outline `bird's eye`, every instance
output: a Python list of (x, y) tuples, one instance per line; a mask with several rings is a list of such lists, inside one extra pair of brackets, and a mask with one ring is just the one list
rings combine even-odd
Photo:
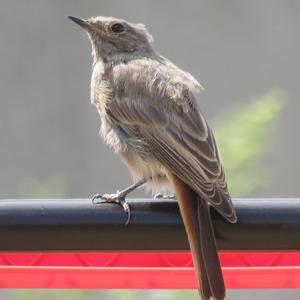
[(113, 24), (111, 28), (111, 30), (115, 33), (120, 33), (124, 31), (125, 29), (123, 25), (119, 23), (115, 23), (117, 24)]

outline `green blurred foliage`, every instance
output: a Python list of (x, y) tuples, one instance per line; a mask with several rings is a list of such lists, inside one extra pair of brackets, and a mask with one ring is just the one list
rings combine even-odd
[[(285, 103), (285, 96), (282, 91), (274, 90), (254, 100), (250, 106), (237, 108), (223, 114), (214, 125), (214, 131), (226, 173), (227, 180), (232, 195), (237, 196), (245, 196), (256, 189), (265, 185), (264, 175), (267, 171), (261, 161), (262, 157), (271, 150), (270, 146), (271, 138), (270, 140), (271, 132), (280, 115)], [(164, 290), (101, 290), (48, 290), (16, 290), (8, 292), (6, 299), (17, 300), (68, 299), (77, 300), (93, 299), (114, 300), (149, 299), (180, 300), (184, 298), (191, 300), (195, 299), (199, 299), (198, 292), (194, 290), (172, 290), (168, 291)], [(23, 197), (34, 198), (55, 198), (64, 197), (66, 189), (65, 182), (61, 176), (56, 176), (43, 181), (34, 179), (25, 179), (20, 188), (20, 195)]]
[(34, 178), (25, 178), (19, 187), (18, 192), (21, 198), (39, 199), (52, 198), (64, 198), (66, 195), (66, 186), (67, 186), (65, 178), (61, 175), (54, 175), (43, 180)]
[(266, 185), (266, 181), (263, 176), (266, 174), (266, 167), (260, 162), (265, 154), (271, 151), (271, 132), (285, 104), (285, 96), (283, 92), (275, 89), (253, 101), (251, 105), (244, 108), (235, 109), (225, 113), (225, 115), (216, 122), (216, 128), (214, 131), (221, 157), (225, 168), (227, 181), (232, 195), (237, 196), (246, 196), (251, 192)]
[(14, 290), (11, 297), (10, 297), (6, 299), (17, 300), (55, 300), (70, 299), (75, 300), (94, 299), (98, 299), (93, 297), (94, 292), (91, 290), (77, 290), (55, 289), (51, 290), (47, 289), (18, 289)]

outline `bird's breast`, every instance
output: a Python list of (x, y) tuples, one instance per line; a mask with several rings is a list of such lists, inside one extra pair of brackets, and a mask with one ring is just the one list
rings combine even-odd
[(149, 153), (146, 145), (139, 139), (129, 135), (127, 131), (123, 129), (120, 125), (114, 123), (107, 116), (102, 119), (100, 134), (105, 143), (113, 149), (115, 153), (119, 156), (130, 172), (135, 181), (137, 181), (145, 177), (151, 177), (154, 179), (147, 185), (154, 193), (165, 191), (169, 184), (166, 176), (167, 172), (160, 162)]

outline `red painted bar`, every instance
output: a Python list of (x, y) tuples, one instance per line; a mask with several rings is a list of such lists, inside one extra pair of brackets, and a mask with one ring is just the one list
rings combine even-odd
[[(0, 258), (0, 288), (70, 288), (93, 289), (192, 289), (196, 286), (190, 253), (186, 252), (96, 252), (82, 252), (78, 253), (1, 253)], [(300, 288), (300, 253), (290, 252), (224, 252), (220, 254), (226, 286), (230, 289), (257, 288)]]

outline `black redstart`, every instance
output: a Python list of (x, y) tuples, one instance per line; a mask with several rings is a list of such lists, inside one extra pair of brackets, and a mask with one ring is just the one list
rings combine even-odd
[(136, 187), (144, 183), (150, 186), (155, 192), (167, 185), (174, 189), (187, 234), (198, 281), (199, 291), (203, 299), (225, 299), (225, 290), (210, 212), (210, 205), (231, 223), (235, 223), (237, 219), (228, 190), (213, 134), (199, 108), (198, 101), (202, 87), (190, 74), (182, 70), (154, 50), (152, 37), (143, 24), (135, 24), (119, 19), (103, 17), (93, 17), (85, 20), (74, 17), (68, 17), (86, 30), (92, 45), (93, 69), (91, 84), (91, 100), (98, 110), (101, 120), (101, 134), (104, 140), (121, 158), (130, 171), (137, 183), (125, 190), (111, 195), (99, 195), (95, 197), (109, 201), (119, 201), (128, 213), (129, 209), (124, 197)]

